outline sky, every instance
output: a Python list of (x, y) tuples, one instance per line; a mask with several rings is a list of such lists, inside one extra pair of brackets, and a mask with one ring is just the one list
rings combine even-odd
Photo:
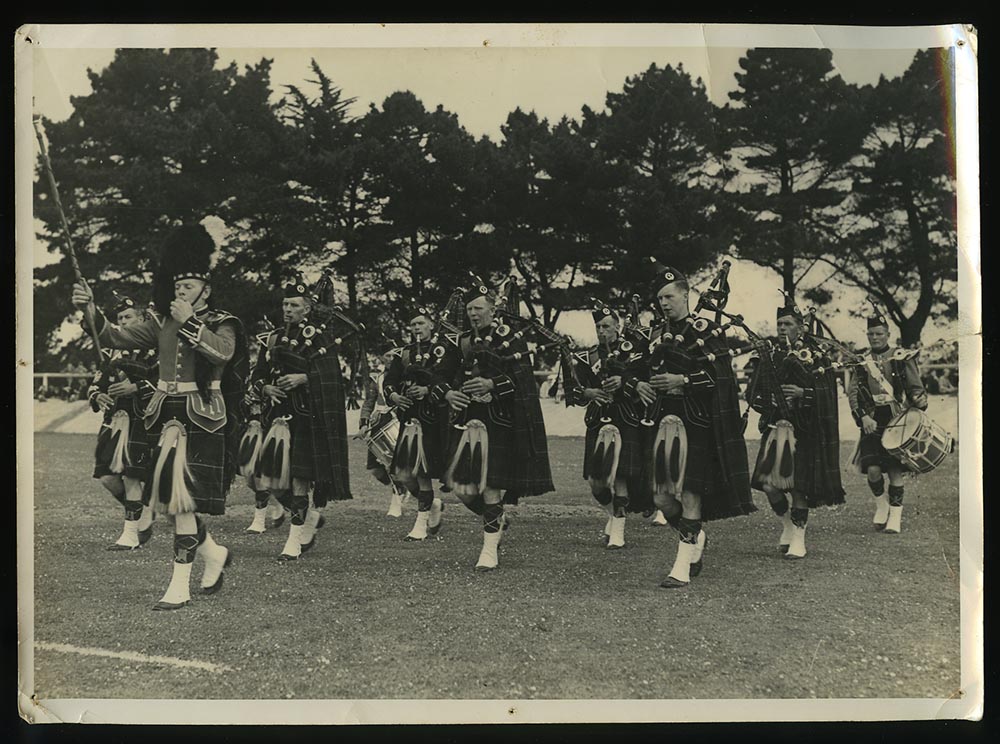
[[(429, 110), (439, 105), (454, 113), (470, 134), (498, 139), (508, 113), (518, 107), (554, 121), (564, 116), (577, 119), (584, 105), (601, 110), (607, 93), (622, 90), (626, 77), (645, 71), (650, 65), (681, 64), (694, 77), (703, 79), (712, 102), (722, 106), (737, 83), (735, 76), (746, 47), (486, 47), (384, 48), (218, 48), (220, 66), (254, 64), (265, 56), (273, 60), (272, 85), (279, 96), (284, 84), (302, 85), (311, 78), (310, 62), (313, 58), (346, 96), (356, 98), (351, 114), (362, 115), (372, 103), (379, 105), (389, 94), (403, 89), (413, 92)], [(88, 68), (98, 71), (109, 63), (115, 52), (109, 48), (38, 48), (34, 62), (34, 91), (36, 112), (56, 121), (66, 119), (72, 111), (70, 97), (89, 94)], [(731, 277), (734, 292), (729, 307), (744, 314), (751, 326), (766, 331), (773, 328), (774, 310), (781, 301), (778, 276), (766, 268), (735, 261)], [(914, 49), (833, 49), (834, 68), (850, 83), (875, 84), (881, 75), (895, 77), (902, 73), (913, 59)], [(863, 293), (841, 286), (834, 280), (823, 285), (836, 293), (838, 310), (824, 308), (823, 316), (840, 338), (865, 345), (863, 321), (849, 316), (848, 308), (859, 308), (865, 300)], [(557, 329), (587, 344), (596, 339), (588, 312), (566, 312)], [(927, 327), (924, 343), (939, 339), (947, 332)], [(828, 274), (819, 266), (809, 278), (819, 284)], [(44, 252), (36, 250), (35, 265), (49, 261)]]

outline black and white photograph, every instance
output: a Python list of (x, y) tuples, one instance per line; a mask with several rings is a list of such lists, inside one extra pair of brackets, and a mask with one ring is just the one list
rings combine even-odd
[(22, 26), (16, 44), (17, 517), (20, 715), (29, 722), (160, 723), (461, 723), (977, 719), (982, 716), (982, 455), (977, 30), (959, 23), (932, 27), (594, 25)]

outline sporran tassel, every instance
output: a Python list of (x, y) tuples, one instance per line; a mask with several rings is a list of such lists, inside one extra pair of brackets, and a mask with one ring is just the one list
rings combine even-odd
[(404, 427), (393, 459), (392, 472), (394, 479), (410, 488), (418, 487), (417, 478), (426, 474), (429, 468), (423, 442), (423, 428), (419, 421), (411, 420)]
[(264, 489), (275, 491), (287, 491), (291, 486), (290, 469), (291, 434), (288, 424), (287, 419), (280, 417), (274, 420), (264, 441), (260, 464), (260, 486)]
[(596, 489), (600, 491), (609, 490), (614, 495), (614, 485), (617, 475), (621, 446), (621, 437), (619, 429), (614, 424), (604, 424), (598, 432), (596, 444), (592, 456), (592, 462), (590, 483), (592, 490)]
[(156, 496), (155, 507), (157, 512), (175, 515), (196, 512), (195, 502), (188, 489), (187, 481), (190, 475), (187, 465), (186, 451), (187, 445), (187, 434), (184, 425), (175, 419), (164, 425), (158, 444), (158, 456), (153, 470), (152, 493)]
[(119, 474), (123, 473), (128, 462), (128, 451), (127, 446), (130, 430), (130, 417), (126, 411), (118, 411), (113, 415), (111, 423), (112, 443), (113, 449), (109, 468), (112, 473)]
[(761, 463), (759, 474), (761, 483), (785, 491), (794, 488), (794, 461), (796, 442), (793, 425), (787, 420), (779, 420), (769, 432), (767, 442), (767, 454)]
[(455, 455), (446, 473), (445, 481), (464, 502), (481, 494), (486, 488), (488, 461), (488, 434), (485, 424), (476, 418), (467, 423), (457, 446)]
[(683, 491), (688, 445), (686, 431), (683, 421), (676, 415), (671, 414), (664, 417), (661, 421), (654, 442), (655, 461), (654, 466), (654, 494), (661, 496), (669, 495), (679, 497)]
[(261, 425), (259, 421), (254, 420), (249, 422), (240, 443), (238, 456), (239, 470), (244, 477), (249, 479), (254, 476), (261, 455), (263, 434)]

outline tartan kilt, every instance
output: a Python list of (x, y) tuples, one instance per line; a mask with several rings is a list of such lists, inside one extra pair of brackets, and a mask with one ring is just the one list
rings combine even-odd
[[(621, 444), (617, 473), (619, 477), (624, 476), (628, 487), (629, 496), (627, 512), (646, 512), (653, 508), (652, 492), (649, 486), (647, 464), (650, 458), (646, 454), (646, 434), (637, 427), (626, 425), (619, 422), (613, 422), (620, 432)], [(599, 432), (604, 423), (586, 429), (583, 469), (583, 478), (589, 481), (594, 464), (592, 460)], [(647, 446), (652, 447), (652, 442)]]
[[(815, 436), (796, 430), (795, 435), (796, 441), (794, 459), (794, 484), (791, 490), (806, 496), (809, 508), (835, 505), (844, 503), (843, 491), (838, 492), (829, 488), (829, 475), (815, 466), (821, 445)], [(761, 463), (766, 455), (766, 448), (763, 440), (758, 452), (751, 480), (752, 489), (764, 491), (759, 472)]]
[[(156, 440), (152, 442), (141, 418), (130, 414), (129, 436), (126, 445), (126, 464), (122, 475), (141, 481), (146, 479), (150, 449)], [(98, 436), (98, 440), (95, 449), (95, 465), (92, 477), (96, 479), (109, 475), (118, 475), (110, 471), (110, 457), (102, 456), (102, 451), (112, 435), (110, 425), (102, 423)]]
[(866, 474), (869, 467), (877, 466), (884, 470), (897, 468), (905, 472), (909, 469), (897, 459), (888, 453), (882, 444), (882, 436), (893, 417), (890, 406), (877, 406), (873, 417), (878, 425), (876, 430), (870, 434), (861, 434), (859, 443), (858, 464), (859, 473)]
[[(488, 438), (487, 478), (487, 487), (504, 490), (515, 486), (512, 475), (513, 471), (514, 431), (510, 425), (503, 426), (492, 419), (489, 404), (471, 403), (467, 410), (466, 422), (477, 418), (485, 424)], [(448, 455), (444, 467), (446, 471), (455, 455), (463, 432), (453, 426), (449, 426), (447, 451)]]
[(143, 495), (143, 503), (150, 504), (160, 496), (152, 493), (152, 474), (159, 456), (158, 440), (163, 426), (173, 418), (183, 424), (187, 434), (187, 487), (195, 503), (195, 512), (214, 516), (224, 514), (226, 494), (223, 487), (223, 467), (226, 443), (224, 427), (213, 433), (207, 432), (192, 421), (187, 412), (187, 396), (168, 395), (164, 398), (159, 414), (147, 430), (150, 443), (148, 469)]
[(313, 481), (315, 477), (314, 455), (312, 441), (312, 435), (310, 423), (308, 416), (300, 413), (294, 413), (288, 423), (291, 436), (290, 449), (290, 471), (291, 477), (306, 481)]
[(746, 515), (748, 511), (729, 497), (730, 487), (725, 480), (715, 431), (712, 426), (696, 426), (690, 420), (684, 409), (682, 401), (672, 401), (668, 399), (660, 410), (656, 426), (646, 429), (644, 450), (648, 471), (646, 478), (647, 487), (652, 491), (654, 475), (654, 446), (660, 420), (667, 414), (677, 415), (683, 421), (687, 438), (687, 455), (683, 489), (701, 497), (701, 521), (708, 521)]

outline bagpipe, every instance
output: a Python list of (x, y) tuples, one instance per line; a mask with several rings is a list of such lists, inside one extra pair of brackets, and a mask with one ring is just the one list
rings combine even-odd
[(345, 349), (351, 349), (348, 364), (350, 374), (345, 395), (348, 410), (355, 410), (360, 407), (359, 400), (363, 394), (365, 382), (368, 378), (369, 371), (366, 342), (366, 329), (363, 323), (353, 320), (334, 300), (332, 275), (324, 274), (314, 291), (315, 301), (312, 313), (314, 319), (319, 321), (323, 330), (329, 330), (332, 335), (332, 345), (342, 357)]
[[(471, 379), (478, 369), (480, 376), (490, 372), (501, 374), (511, 362), (533, 362), (533, 356), (542, 350), (553, 349), (558, 351), (562, 367), (568, 377), (567, 382), (574, 387), (580, 385), (574, 362), (572, 345), (569, 339), (546, 327), (536, 319), (522, 317), (519, 312), (520, 300), (519, 288), (515, 277), (509, 275), (501, 285), (492, 325), (483, 333), (475, 327), (471, 328), (471, 351), (463, 360), (462, 372), (465, 380)], [(451, 420), (454, 427), (463, 430), (468, 420), (468, 407), (459, 412), (452, 411)], [(535, 343), (535, 349), (511, 350), (522, 342), (526, 345), (529, 340)], [(492, 400), (492, 393), (473, 397), (474, 401), (487, 403)], [(478, 285), (483, 282), (473, 273), (472, 277)], [(498, 338), (504, 339), (497, 344), (492, 343)]]
[[(651, 375), (668, 373), (688, 376), (696, 372), (707, 362), (711, 363), (741, 353), (736, 350), (713, 351), (708, 348), (714, 340), (725, 337), (726, 331), (733, 327), (741, 327), (742, 317), (725, 313), (724, 308), (728, 301), (729, 290), (728, 277), (730, 262), (725, 260), (708, 290), (702, 294), (690, 315), (679, 324), (675, 324), (666, 317), (657, 303), (651, 302), (649, 306), (653, 312), (653, 323), (649, 328), (647, 361)], [(654, 427), (665, 396), (664, 391), (657, 391), (656, 400), (651, 404), (647, 404), (641, 422), (644, 426)], [(703, 310), (716, 312), (716, 327), (706, 334), (710, 325), (708, 318), (696, 317)], [(722, 322), (724, 317), (729, 322)]]

